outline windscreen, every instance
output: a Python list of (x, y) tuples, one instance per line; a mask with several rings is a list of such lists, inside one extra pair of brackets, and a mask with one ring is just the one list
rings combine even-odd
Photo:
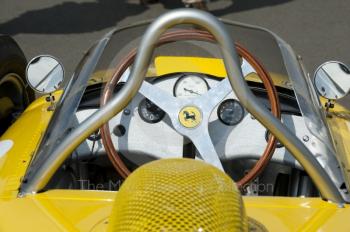
[[(118, 29), (109, 33), (102, 39), (95, 44), (86, 54), (78, 66), (73, 76), (66, 87), (46, 133), (32, 165), (40, 165), (40, 163), (47, 159), (60, 141), (69, 133), (74, 129), (72, 121), (86, 90), (95, 86), (103, 86), (115, 73), (116, 69), (126, 58), (132, 50), (136, 49), (150, 22), (146, 22), (140, 24)], [(302, 73), (300, 67), (292, 62), (288, 66), (286, 61), (295, 59), (294, 54), (285, 48), (285, 55), (281, 49), (281, 43), (275, 35), (263, 29), (235, 23), (225, 22), (226, 29), (230, 34), (234, 42), (238, 43), (251, 53), (265, 68), (270, 74), (275, 84), (280, 87), (293, 91), (292, 86), (299, 80), (305, 78)], [(192, 40), (183, 40), (164, 44), (158, 47), (154, 52), (147, 74), (149, 76), (153, 76), (157, 75), (157, 68), (154, 62), (157, 57), (163, 56), (184, 57), (195, 57), (216, 58), (221, 59), (221, 54), (218, 45), (212, 42)], [(187, 25), (170, 29), (171, 31), (178, 30), (202, 30), (202, 28)], [(312, 126), (320, 123), (311, 121), (311, 126), (318, 132), (317, 126)], [(305, 93), (296, 93), (297, 96), (308, 98)], [(313, 113), (311, 108), (308, 106), (309, 114)], [(249, 67), (243, 67), (248, 70), (249, 74)], [(294, 74), (293, 78), (289, 75)]]
[[(289, 79), (282, 58), (280, 49), (274, 37), (264, 31), (230, 24), (226, 24), (227, 29), (236, 43), (240, 44), (256, 57), (270, 73), (274, 80), (275, 84), (286, 88), (290, 88)], [(111, 34), (109, 41), (102, 54), (94, 71), (90, 77), (88, 85), (109, 81), (108, 80), (112, 77), (117, 66), (125, 60), (129, 53), (138, 46), (143, 35), (147, 28), (148, 23), (119, 30)], [(194, 40), (183, 40), (159, 46), (154, 52), (153, 58), (150, 65), (150, 72), (154, 67), (155, 58), (161, 56), (199, 57), (214, 58), (222, 58), (219, 47), (216, 43)], [(171, 29), (167, 32), (172, 32), (176, 30), (201, 30), (201, 28), (190, 26), (182, 26)], [(148, 72), (148, 75), (152, 75), (155, 73)]]

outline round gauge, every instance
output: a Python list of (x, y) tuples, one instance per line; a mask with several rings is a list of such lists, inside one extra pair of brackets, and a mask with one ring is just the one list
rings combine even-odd
[(140, 117), (145, 121), (149, 123), (156, 123), (162, 120), (165, 115), (165, 112), (152, 102), (146, 98), (142, 100), (139, 105), (138, 110)]
[(192, 74), (188, 74), (188, 75), (183, 76), (176, 81), (174, 88), (174, 95), (175, 97), (184, 98), (193, 97), (197, 97), (205, 93), (209, 90), (209, 86), (208, 84), (204, 78), (200, 76)]
[(228, 99), (224, 101), (223, 101), (218, 108), (217, 114), (221, 122), (227, 125), (232, 126), (238, 124), (244, 117), (244, 109), (242, 105), (236, 100), (232, 99)]

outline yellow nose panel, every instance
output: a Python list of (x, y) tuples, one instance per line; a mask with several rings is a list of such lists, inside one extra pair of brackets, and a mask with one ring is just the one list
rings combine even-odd
[(186, 106), (180, 111), (178, 116), (180, 124), (185, 127), (188, 128), (194, 128), (198, 126), (202, 121), (202, 116), (201, 112), (197, 107), (191, 106)]
[(152, 162), (141, 167), (134, 172), (126, 179), (116, 197), (109, 225), (109, 231), (138, 232), (144, 231), (153, 232), (158, 232), (163, 231), (170, 232), (202, 232), (207, 231), (214, 232), (237, 231), (247, 231), (247, 222), (241, 196), (235, 184), (226, 174), (212, 166), (198, 160), (182, 159), (165, 159)]

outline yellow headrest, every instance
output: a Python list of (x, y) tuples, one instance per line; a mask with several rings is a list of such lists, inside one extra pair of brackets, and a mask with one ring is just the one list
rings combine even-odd
[(134, 232), (145, 231), (151, 232), (155, 231), (160, 232), (180, 232), (184, 231), (199, 232), (210, 231), (210, 232), (241, 231), (247, 231), (247, 220), (241, 196), (234, 182), (226, 174), (214, 167), (201, 161), (189, 159), (162, 159), (142, 166), (130, 175), (125, 181), (117, 194), (110, 220), (109, 227), (109, 231), (128, 232)]

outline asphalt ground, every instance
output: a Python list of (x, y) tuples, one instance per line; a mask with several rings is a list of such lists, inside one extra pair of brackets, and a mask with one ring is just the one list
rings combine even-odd
[[(39, 54), (50, 54), (60, 59), (66, 70), (66, 77), (70, 77), (83, 54), (91, 45), (95, 41), (116, 26), (124, 25), (146, 19), (153, 18), (169, 10), (182, 7), (181, 0), (164, 0), (159, 3), (146, 6), (139, 5), (137, 0), (68, 0), (64, 1), (56, 0), (32, 0), (28, 1), (18, 0), (0, 0), (0, 33), (12, 35), (22, 48), (29, 59)], [(217, 16), (233, 20), (265, 27), (275, 32), (291, 44), (297, 53), (303, 56), (304, 62), (309, 72), (313, 73), (317, 66), (327, 60), (340, 60), (350, 65), (350, 0), (344, 0), (218, 0), (212, 2), (208, 5), (211, 12)]]

